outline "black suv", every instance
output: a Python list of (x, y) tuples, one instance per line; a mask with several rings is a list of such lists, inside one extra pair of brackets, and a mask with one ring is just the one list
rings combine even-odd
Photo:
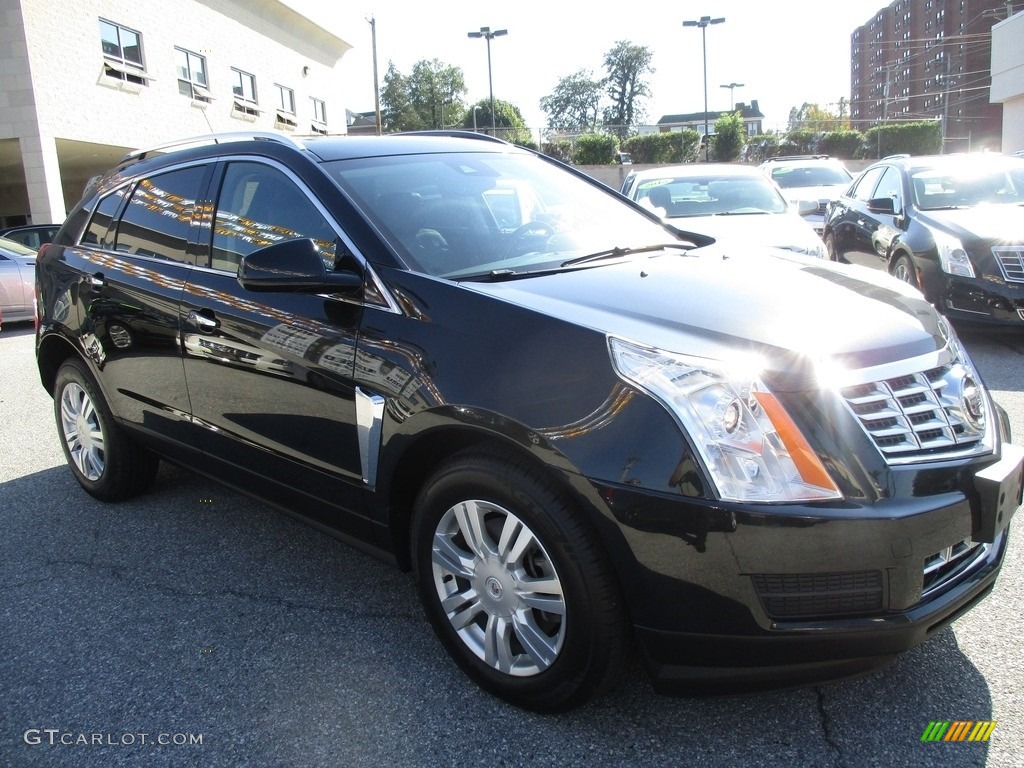
[(1024, 159), (992, 154), (934, 156), (892, 156), (868, 167), (841, 197), (831, 202), (822, 234), (831, 259), (883, 269), (916, 287), (951, 320), (1024, 327)]
[(919, 293), (894, 279), (782, 252), (749, 253), (679, 240), (643, 209), (550, 158), (491, 139), (461, 136), (397, 135), (315, 139), (299, 144), (277, 137), (227, 137), (134, 154), (93, 185), (38, 261), (38, 364), (72, 473), (88, 493), (113, 502), (146, 490), (162, 458), (197, 470), (415, 572), (424, 608), (447, 651), (479, 685), (519, 705), (539, 710), (566, 709), (611, 686), (634, 638), (659, 689), (720, 692), (802, 684), (874, 669), (952, 621), (992, 589), (1007, 546), (1007, 526), (1021, 499), (1022, 454), (954, 333)]

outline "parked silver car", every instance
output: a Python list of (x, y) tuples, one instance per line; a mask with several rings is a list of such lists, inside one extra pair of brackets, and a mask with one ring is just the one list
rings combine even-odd
[(34, 319), (34, 275), (36, 251), (6, 238), (0, 238), (0, 310), (5, 322), (12, 322), (30, 320)]

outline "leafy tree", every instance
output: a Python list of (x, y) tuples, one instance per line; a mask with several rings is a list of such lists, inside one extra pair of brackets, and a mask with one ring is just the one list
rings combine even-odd
[(388, 132), (395, 131), (420, 129), (424, 127), (420, 122), (419, 118), (409, 99), (409, 88), (408, 79), (399, 72), (391, 62), (384, 77), (380, 95), (382, 124), (383, 130)]
[[(518, 108), (511, 103), (495, 98), (495, 132), (498, 137), (517, 144), (530, 145), (532, 141), (531, 133), (526, 125), (525, 119)], [(466, 108), (461, 127), (471, 130), (474, 128), (474, 110), (476, 113), (476, 131), (490, 133), (491, 129), (491, 106), (489, 98), (485, 98)]]
[(742, 150), (746, 137), (744, 123), (738, 110), (737, 112), (722, 115), (714, 122), (714, 134), (712, 138), (716, 159), (723, 162), (728, 162), (737, 158)]
[(547, 127), (555, 131), (572, 132), (593, 132), (596, 128), (602, 89), (604, 84), (601, 80), (594, 79), (592, 71), (581, 69), (575, 73), (560, 79), (551, 94), (540, 99), (540, 107), (548, 116)]
[(385, 76), (381, 94), (381, 107), (383, 121), (387, 130), (394, 131), (437, 129), (458, 125), (463, 121), (465, 110), (463, 99), (466, 89), (463, 73), (460, 68), (445, 64), (437, 59), (422, 60), (414, 64), (412, 74), (404, 77), (391, 62)]
[(607, 95), (611, 100), (611, 105), (604, 110), (604, 124), (624, 138), (631, 128), (643, 120), (645, 113), (640, 102), (642, 98), (651, 96), (651, 91), (646, 77), (655, 71), (651, 64), (653, 54), (651, 50), (644, 46), (635, 45), (626, 41), (620, 41), (605, 55), (604, 64), (607, 75), (604, 81)]
[(845, 109), (845, 103), (840, 104), (841, 114), (837, 115), (815, 104), (805, 103), (799, 108), (791, 108), (788, 127), (789, 132), (800, 130), (820, 133), (839, 130), (845, 126), (846, 121), (841, 112)]

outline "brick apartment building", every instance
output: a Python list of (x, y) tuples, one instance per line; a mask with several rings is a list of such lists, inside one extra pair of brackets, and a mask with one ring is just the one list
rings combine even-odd
[(992, 27), (1013, 12), (1012, 3), (999, 0), (894, 0), (851, 34), (851, 118), (853, 127), (864, 130), (878, 124), (895, 121), (937, 119), (943, 122), (944, 152), (1000, 148), (1002, 104), (990, 103)]

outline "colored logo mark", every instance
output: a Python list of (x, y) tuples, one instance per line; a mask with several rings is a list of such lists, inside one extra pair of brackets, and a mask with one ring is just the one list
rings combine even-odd
[(923, 742), (936, 742), (940, 741), (955, 742), (969, 741), (974, 742), (987, 742), (997, 724), (997, 721), (931, 721), (919, 740)]

